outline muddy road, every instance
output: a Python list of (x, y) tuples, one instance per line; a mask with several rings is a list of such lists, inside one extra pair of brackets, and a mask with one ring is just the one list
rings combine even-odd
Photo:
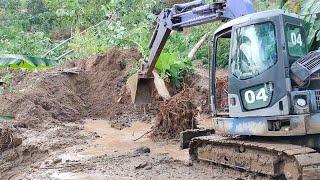
[[(2, 158), (14, 164), (14, 166), (1, 174), (1, 179), (264, 179), (264, 177), (219, 166), (212, 165), (205, 163), (190, 163), (188, 160), (188, 154), (187, 150), (180, 150), (178, 144), (173, 141), (169, 142), (155, 142), (146, 136), (136, 141), (134, 141), (151, 128), (151, 124), (140, 122), (133, 123), (131, 127), (120, 130), (111, 127), (110, 123), (106, 120), (96, 120), (88, 119), (79, 124), (68, 123), (60, 127), (54, 127), (51, 129), (40, 133), (26, 131), (28, 137), (21, 146), (22, 154), (13, 161), (14, 157), (9, 157), (14, 150), (9, 150), (2, 154)], [(150, 148), (150, 153), (142, 148), (139, 147), (146, 147)], [(1, 163), (2, 168), (7, 163)], [(30, 147), (37, 147), (35, 150)], [(29, 150), (29, 154), (25, 152)]]
[[(188, 93), (182, 93), (172, 100), (176, 102), (164, 102), (156, 96), (156, 103), (151, 106), (136, 107), (132, 105), (126, 84), (126, 80), (141, 56), (136, 50), (130, 49), (121, 50), (117, 49), (111, 49), (104, 55), (85, 60), (68, 63), (61, 67), (22, 75), (14, 83), (14, 93), (8, 91), (0, 96), (0, 115), (9, 115), (15, 118), (11, 120), (0, 119), (0, 179), (267, 179), (267, 177), (215, 165), (189, 161), (188, 150), (180, 150), (177, 137), (178, 132), (195, 126), (211, 126), (211, 121), (207, 118), (208, 108), (208, 92), (207, 77), (199, 75), (186, 79), (187, 87), (194, 89)], [(168, 118), (171, 113), (177, 114), (171, 122)], [(178, 114), (188, 112), (187, 118)], [(182, 122), (183, 128), (179, 127)], [(183, 109), (185, 107), (192, 109)]]

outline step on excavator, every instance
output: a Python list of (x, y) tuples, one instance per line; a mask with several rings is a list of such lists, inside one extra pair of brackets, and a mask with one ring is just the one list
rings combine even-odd
[[(205, 161), (266, 175), (278, 179), (320, 179), (320, 51), (307, 52), (306, 33), (303, 21), (296, 14), (286, 13), (280, 10), (273, 10), (261, 12), (256, 12), (253, 3), (249, 0), (233, 0), (221, 1), (205, 4), (204, 0), (197, 0), (182, 4), (177, 4), (170, 8), (164, 9), (158, 17), (157, 25), (149, 45), (151, 52), (145, 69), (130, 78), (128, 82), (133, 103), (138, 104), (152, 103), (152, 93), (155, 89), (153, 72), (156, 63), (172, 31), (181, 31), (186, 28), (216, 21), (226, 22), (217, 29), (211, 42), (210, 65), (210, 104), (214, 134), (209, 136), (194, 136), (189, 143), (189, 152), (191, 160), (200, 161)], [(228, 52), (228, 69), (227, 108), (221, 109), (217, 103), (217, 97), (222, 96), (217, 91), (216, 66), (222, 52)], [(220, 44), (228, 44), (227, 48), (219, 48)]]

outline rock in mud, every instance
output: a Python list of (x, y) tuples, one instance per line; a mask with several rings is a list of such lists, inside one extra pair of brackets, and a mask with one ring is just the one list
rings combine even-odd
[(138, 164), (135, 166), (135, 169), (141, 169), (146, 167), (150, 164), (147, 162), (143, 162)]
[(149, 147), (145, 146), (141, 146), (141, 147), (136, 148), (134, 152), (136, 154), (141, 154), (150, 153), (151, 151)]
[(62, 159), (61, 158), (57, 158), (52, 161), (53, 164), (57, 164), (62, 162)]
[(184, 165), (188, 167), (192, 166), (193, 164), (191, 160), (186, 160), (185, 162), (184, 160)]
[(145, 167), (145, 170), (151, 170), (153, 168), (151, 167), (153, 166), (149, 165)]

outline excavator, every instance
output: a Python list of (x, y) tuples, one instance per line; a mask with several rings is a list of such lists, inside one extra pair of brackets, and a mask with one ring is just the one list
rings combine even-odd
[[(320, 179), (320, 51), (307, 52), (307, 39), (304, 24), (298, 15), (278, 10), (256, 12), (253, 3), (249, 0), (224, 0), (207, 4), (202, 0), (196, 0), (182, 4), (177, 4), (170, 8), (163, 9), (157, 19), (157, 25), (150, 42), (151, 53), (146, 64), (146, 68), (130, 78), (128, 82), (133, 103), (138, 104), (152, 103), (152, 94), (155, 88), (153, 70), (171, 32), (175, 31), (179, 32), (186, 28), (216, 21), (224, 22), (222, 26), (215, 31), (210, 47), (210, 104), (214, 134), (207, 136), (194, 136), (189, 143), (189, 154), (191, 159), (195, 161), (204, 161), (261, 174), (278, 179)], [(217, 63), (221, 49), (228, 52), (228, 68), (227, 107), (224, 112), (218, 107), (217, 98), (222, 95), (217, 94)], [(217, 48), (222, 41), (229, 43), (228, 49)]]

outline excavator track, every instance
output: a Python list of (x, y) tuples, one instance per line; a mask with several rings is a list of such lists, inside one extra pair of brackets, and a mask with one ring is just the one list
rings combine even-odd
[(200, 160), (228, 166), (230, 167), (243, 169), (247, 171), (263, 174), (274, 177), (284, 177), (287, 179), (320, 179), (320, 153), (311, 148), (280, 142), (261, 140), (246, 138), (237, 138), (213, 136), (205, 136), (201, 137), (193, 138), (190, 144), (189, 154), (192, 160)]

